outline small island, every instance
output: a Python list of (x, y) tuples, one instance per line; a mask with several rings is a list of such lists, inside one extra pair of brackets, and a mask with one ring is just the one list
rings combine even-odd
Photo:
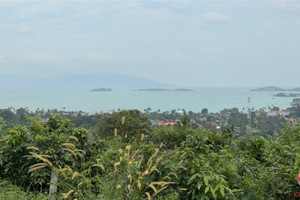
[(113, 90), (110, 88), (99, 88), (91, 90), (91, 92), (110, 92)]
[(294, 88), (287, 91), (300, 91), (300, 87), (296, 88)]
[(275, 86), (267, 86), (269, 87), (265, 87), (254, 89), (249, 90), (251, 91), (284, 91), (286, 90)]
[(300, 97), (300, 94), (293, 93), (289, 93), (283, 92), (285, 93), (279, 93), (272, 95), (275, 97)]
[(135, 91), (156, 91), (154, 92), (161, 91), (194, 91), (194, 90), (182, 88), (170, 90), (169, 89), (155, 88), (151, 88), (147, 89), (140, 89)]
[(175, 89), (172, 91), (195, 91), (191, 89), (180, 88), (179, 89)]

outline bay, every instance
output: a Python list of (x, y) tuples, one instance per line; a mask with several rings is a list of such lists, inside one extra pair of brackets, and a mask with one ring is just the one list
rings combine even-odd
[[(207, 108), (211, 112), (217, 112), (225, 108), (231, 108), (236, 107), (245, 112), (248, 107), (256, 109), (272, 107), (277, 106), (283, 109), (290, 107), (293, 98), (287, 97), (272, 97), (276, 92), (268, 92), (248, 91), (252, 88), (194, 88), (194, 91), (138, 91), (115, 89), (111, 92), (91, 92), (89, 88), (47, 88), (43, 89), (39, 88), (0, 88), (0, 108), (2, 109), (11, 107), (15, 108), (26, 107), (32, 111), (38, 109), (54, 109), (72, 111), (83, 111), (87, 112), (108, 110), (129, 109), (137, 109), (142, 111), (147, 108), (151, 108), (152, 111), (169, 111), (175, 109), (184, 109), (187, 111), (200, 112), (203, 108)], [(250, 106), (247, 101), (249, 96), (251, 100)]]

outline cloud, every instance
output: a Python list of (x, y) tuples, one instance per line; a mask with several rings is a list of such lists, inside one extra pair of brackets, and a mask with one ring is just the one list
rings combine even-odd
[(65, 60), (63, 59), (58, 56), (48, 52), (40, 52), (38, 53), (32, 53), (23, 55), (20, 57), (23, 61), (32, 62), (57, 62)]
[(290, 12), (292, 11), (293, 12), (300, 12), (300, 3), (299, 1), (287, 0), (273, 0), (271, 1), (267, 1), (269, 5), (270, 5), (275, 8), (279, 10)]
[(116, 55), (112, 55), (101, 53), (90, 53), (92, 54), (79, 56), (76, 58), (79, 58), (92, 61), (96, 60), (97, 61), (103, 61), (116, 60), (118, 57)]
[(162, 22), (170, 22), (174, 21), (176, 22), (180, 20), (181, 18), (179, 15), (172, 10), (167, 8), (153, 9), (149, 9), (141, 7), (140, 7), (131, 13), (138, 19), (141, 19), (147, 22), (153, 23)]
[(0, 55), (0, 60), (4, 59), (4, 56)]
[(17, 34), (24, 35), (33, 34), (33, 32), (32, 28), (27, 25), (26, 24), (22, 22), (23, 23), (19, 23), (19, 24), (14, 26), (13, 28), (15, 33)]
[(229, 17), (226, 16), (222, 14), (214, 12), (209, 12), (205, 14), (203, 20), (204, 18), (204, 22), (207, 23), (218, 24), (223, 23), (227, 23), (229, 21)]
[(175, 51), (173, 52), (165, 57), (167, 58), (165, 59), (170, 60), (174, 60), (172, 61), (177, 60), (183, 60), (187, 58), (187, 57), (188, 56), (183, 53), (179, 51)]

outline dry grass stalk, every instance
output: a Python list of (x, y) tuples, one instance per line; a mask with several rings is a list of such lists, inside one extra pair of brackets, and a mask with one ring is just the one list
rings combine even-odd
[(72, 150), (67, 148), (62, 148), (62, 150), (67, 151), (73, 154), (75, 156), (73, 157), (77, 157), (76, 153)]
[(85, 156), (86, 154), (86, 152), (84, 150), (78, 149), (73, 150), (76, 152), (80, 152), (84, 154)]
[(39, 166), (46, 166), (48, 164), (44, 163), (38, 163), (36, 164), (35, 164), (29, 167), (29, 168), (33, 168)]
[(39, 151), (39, 148), (32, 146), (25, 148), (28, 150), (35, 150)]
[(71, 190), (67, 193), (64, 193), (62, 194), (64, 199), (67, 199), (69, 196), (70, 195), (75, 192), (73, 191), (75, 190)]
[(121, 121), (122, 125), (126, 122), (125, 121), (126, 117), (124, 116), (123, 116)]
[(99, 164), (95, 164), (91, 166), (94, 167), (98, 167), (102, 169), (103, 172), (105, 169), (103, 165)]
[(50, 166), (52, 167), (53, 165), (52, 164), (48, 159), (44, 158), (46, 155), (39, 155), (33, 152), (29, 152), (32, 156), (38, 159), (39, 159), (45, 163), (46, 163)]
[(73, 148), (75, 148), (75, 145), (71, 143), (64, 143), (61, 145)]
[(78, 142), (78, 138), (74, 136), (69, 136), (69, 139), (72, 139)]
[(72, 176), (72, 180), (76, 177), (78, 176), (78, 172), (74, 172)]
[(29, 172), (34, 171), (41, 168), (44, 168), (46, 166), (39, 166), (29, 169)]
[(151, 200), (152, 199), (150, 193), (148, 192), (144, 193), (147, 195), (148, 200)]

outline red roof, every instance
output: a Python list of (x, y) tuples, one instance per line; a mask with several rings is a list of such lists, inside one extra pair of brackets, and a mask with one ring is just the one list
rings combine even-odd
[(210, 124), (214, 126), (219, 126), (219, 124), (215, 122), (209, 122), (211, 121), (207, 122), (207, 124)]
[(173, 122), (167, 122), (163, 124), (166, 126), (172, 126), (176, 124)]

